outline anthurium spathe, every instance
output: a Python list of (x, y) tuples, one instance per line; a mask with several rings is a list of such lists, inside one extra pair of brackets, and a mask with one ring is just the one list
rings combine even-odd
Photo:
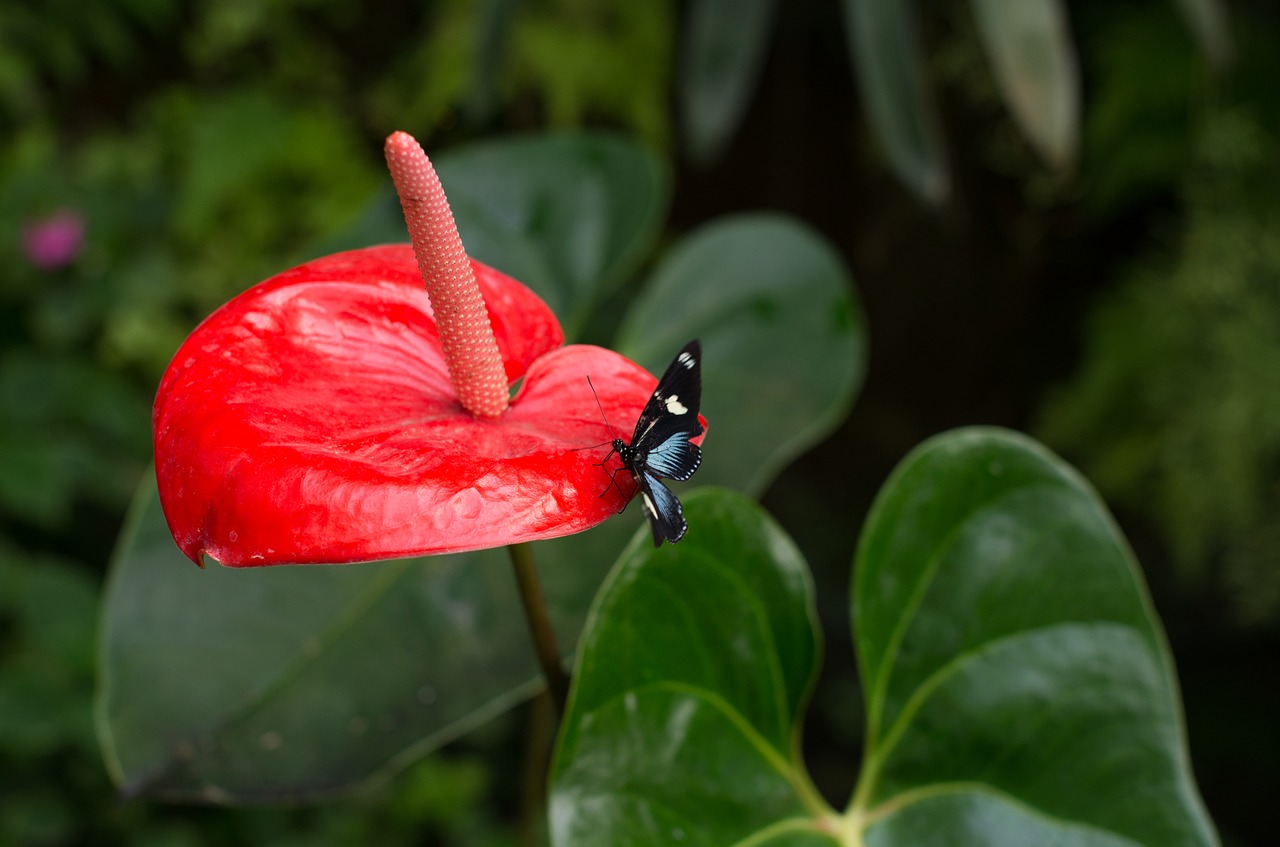
[[(609, 350), (585, 345), (564, 346), (560, 324), (542, 300), (514, 279), (464, 256), (443, 194), (425, 156), (409, 136), (398, 133), (388, 140), (388, 155), (415, 245), (378, 246), (317, 259), (265, 280), (215, 311), (181, 346), (162, 379), (153, 413), (156, 465), (162, 508), (179, 548), (197, 564), (205, 554), (230, 566), (344, 562), (468, 550), (564, 535), (591, 527), (618, 511), (625, 501), (600, 462), (612, 436), (600, 412), (620, 431), (632, 427), (657, 380), (639, 365)], [(412, 160), (411, 182), (425, 163), (430, 185), (403, 185), (404, 156)]]

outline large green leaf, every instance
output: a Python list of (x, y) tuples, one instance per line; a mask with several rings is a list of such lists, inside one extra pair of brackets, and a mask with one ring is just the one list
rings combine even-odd
[(886, 484), (870, 513), (857, 554), (852, 609), (857, 650), (868, 701), (867, 753), (851, 814), (867, 821), (867, 844), (1134, 845), (1169, 847), (1216, 844), (1216, 837), (1201, 806), (1187, 760), (1177, 686), (1166, 645), (1130, 550), (1093, 490), (1068, 467), (1030, 439), (997, 430), (976, 429), (940, 435), (907, 458)]
[(621, 282), (649, 252), (667, 215), (668, 176), (662, 162), (646, 148), (624, 138), (567, 135), (537, 136), (472, 145), (440, 157), (437, 166), (468, 254), (517, 278), (539, 293), (563, 322), (567, 337), (573, 339), (599, 298)]
[[(356, 565), (199, 570), (181, 555), (170, 536), (151, 481), (143, 484), (112, 566), (102, 623), (97, 725), (110, 771), (124, 793), (224, 802), (297, 800), (350, 788), (382, 772), (395, 769), (520, 701), (541, 684), (510, 568), (503, 550)], [(545, 593), (562, 644), (571, 649), (604, 567), (546, 556), (541, 565)], [(616, 550), (626, 525), (605, 525)]]
[(1005, 847), (1209, 847), (1218, 841), (1197, 794), (1187, 758), (1177, 688), (1168, 651), (1131, 553), (1095, 493), (1071, 469), (1028, 438), (994, 429), (971, 429), (940, 435), (907, 458), (886, 484), (870, 513), (857, 556), (852, 614), (868, 704), (867, 748), (857, 791), (843, 815), (832, 811), (812, 790), (797, 759), (795, 739), (817, 648), (807, 570), (795, 549), (759, 510), (728, 492), (701, 490), (687, 497), (690, 535), (678, 548), (649, 549), (636, 540), (607, 579), (588, 617), (553, 771), (551, 819), (554, 844), (838, 844), (846, 847), (975, 844)]
[(866, 326), (852, 281), (836, 250), (811, 229), (791, 218), (770, 214), (730, 216), (694, 232), (667, 255), (627, 315), (618, 337), (618, 349), (658, 374), (687, 340), (699, 336), (703, 349), (703, 405), (709, 431), (698, 481), (759, 493), (791, 459), (826, 436), (844, 418), (862, 381), (866, 354)]
[(689, 7), (682, 40), (679, 100), (683, 134), (694, 161), (707, 162), (717, 156), (739, 125), (764, 65), (777, 0), (695, 0)]
[(820, 830), (831, 816), (797, 762), (797, 723), (817, 667), (819, 648), (808, 569), (792, 542), (753, 503), (732, 492), (702, 488), (687, 497), (685, 509), (691, 528), (682, 544), (654, 549), (642, 535), (627, 548), (593, 605), (574, 671), (574, 685), (553, 767), (550, 824), (555, 845), (654, 844), (728, 845), (736, 843), (832, 845)]
[(1060, 0), (972, 0), (978, 29), (993, 65), (996, 81), (1017, 123), (1042, 158), (1055, 167), (1064, 168), (1074, 161), (1079, 143), (1079, 75), (1066, 10)]
[(925, 65), (915, 29), (915, 4), (910, 0), (842, 0), (848, 41), (856, 70), (856, 82), (873, 129), (894, 172), (924, 201), (937, 205), (945, 199), (950, 189), (942, 142), (933, 106), (925, 86)]

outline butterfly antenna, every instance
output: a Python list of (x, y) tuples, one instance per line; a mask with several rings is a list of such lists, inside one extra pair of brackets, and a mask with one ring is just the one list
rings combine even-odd
[(615, 431), (613, 431), (605, 413), (592, 383), (589, 374), (586, 378), (591, 389), (599, 410), (613, 439), (618, 437)]
[(574, 451), (590, 449), (594, 449), (608, 444), (612, 444), (612, 441), (617, 439), (616, 433), (612, 428), (604, 412), (589, 375), (588, 375), (587, 380), (603, 419), (611, 435), (611, 440), (597, 444), (578, 448), (574, 448)]

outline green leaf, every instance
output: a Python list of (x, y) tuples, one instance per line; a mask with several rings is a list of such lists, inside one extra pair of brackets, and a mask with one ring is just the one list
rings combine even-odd
[(873, 506), (858, 550), (851, 612), (868, 702), (867, 744), (859, 787), (845, 813), (835, 813), (813, 792), (797, 756), (796, 733), (819, 651), (808, 572), (797, 550), (757, 507), (726, 491), (700, 490), (686, 498), (690, 532), (681, 545), (653, 550), (638, 536), (609, 575), (588, 617), (553, 768), (550, 816), (553, 844), (841, 845), (853, 847), (978, 844), (1006, 847), (1209, 847), (1218, 843), (1190, 774), (1174, 671), (1133, 556), (1095, 493), (1068, 467), (1030, 439), (1005, 431), (978, 428), (943, 434), (916, 450), (893, 474)]
[(536, 291), (562, 320), (567, 338), (575, 338), (593, 305), (627, 276), (650, 250), (665, 219), (668, 200), (668, 176), (661, 161), (646, 148), (620, 137), (563, 135), (530, 137), (475, 145), (440, 156), (436, 164), (468, 254), (516, 278)]
[(559, 846), (610, 844), (835, 844), (821, 829), (832, 818), (797, 761), (799, 717), (817, 669), (820, 648), (808, 570), (800, 554), (781, 530), (749, 500), (725, 490), (699, 489), (687, 497), (684, 508), (691, 528), (682, 544), (654, 549), (642, 533), (636, 536), (607, 579), (592, 608), (574, 671), (574, 685), (553, 764), (550, 816), (553, 843)]
[(973, 0), (973, 7), (981, 37), (992, 62), (997, 83), (1017, 123), (1043, 159), (1056, 168), (1065, 168), (1075, 160), (1079, 142), (1079, 74), (1066, 11), (1060, 0)]
[(933, 106), (926, 91), (923, 60), (916, 33), (914, 3), (909, 0), (843, 0), (847, 38), (856, 70), (856, 82), (873, 129), (893, 170), (920, 198), (933, 205), (939, 205), (949, 193), (950, 187), (941, 138)]
[(1234, 50), (1225, 5), (1219, 0), (1174, 0), (1175, 4), (1187, 20), (1202, 50), (1215, 66), (1221, 68), (1225, 66), (1231, 61)]
[(1007, 845), (1211, 845), (1217, 839), (1201, 805), (1187, 761), (1177, 685), (1165, 641), (1130, 550), (1093, 490), (1067, 466), (1030, 439), (1000, 430), (972, 429), (940, 435), (905, 459), (876, 499), (858, 549), (852, 607), (857, 651), (868, 700), (867, 751), (851, 814), (867, 821), (867, 845), (977, 843)]
[(837, 251), (812, 229), (793, 219), (769, 213), (729, 217), (704, 227), (686, 238), (666, 257), (628, 313), (618, 338), (618, 350), (659, 374), (676, 351), (691, 338), (700, 337), (703, 349), (703, 413), (708, 421), (708, 439), (697, 481), (759, 493), (788, 462), (831, 432), (845, 416), (862, 381), (866, 356), (866, 326), (852, 281)]
[[(496, 715), (537, 690), (541, 682), (504, 550), (356, 565), (242, 569), (193, 567), (174, 546), (157, 501), (153, 480), (142, 485), (112, 565), (102, 621), (100, 685), (96, 707), (99, 736), (110, 771), (124, 793), (216, 802), (265, 802), (308, 799), (346, 789), (398, 768)], [(540, 554), (543, 585), (561, 643), (571, 649), (603, 569)]]
[(698, 0), (690, 5), (682, 48), (682, 72), (679, 90), (679, 102), (684, 136), (693, 160), (705, 163), (717, 157), (740, 123), (764, 66), (777, 0)]

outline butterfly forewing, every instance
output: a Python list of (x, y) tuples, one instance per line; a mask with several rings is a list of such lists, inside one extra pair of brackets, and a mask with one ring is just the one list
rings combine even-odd
[(688, 343), (671, 362), (639, 417), (631, 443), (632, 447), (642, 453), (650, 453), (668, 443), (673, 438), (678, 436), (686, 440), (702, 435), (703, 429), (698, 419), (701, 392), (700, 371), (700, 344), (695, 340)]

